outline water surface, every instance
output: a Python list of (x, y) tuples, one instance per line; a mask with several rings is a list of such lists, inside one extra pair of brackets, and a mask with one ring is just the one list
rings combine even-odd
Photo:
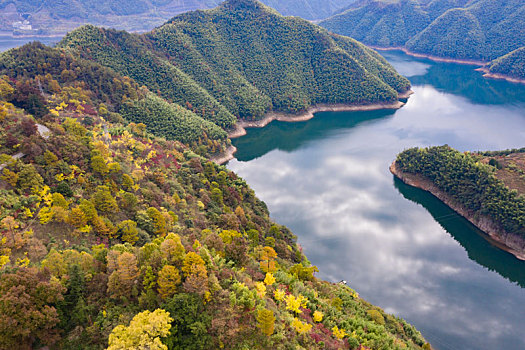
[(44, 44), (52, 46), (62, 39), (59, 37), (34, 37), (30, 36), (26, 37), (15, 37), (7, 35), (0, 35), (0, 52), (2, 52), (12, 48), (23, 46), (24, 44), (35, 41), (38, 41)]
[(494, 247), (481, 238), (477, 229), (428, 193), (405, 185), (393, 178), (388, 169), (396, 154), (408, 147), (448, 144), (460, 150), (493, 150), (525, 146), (525, 86), (483, 78), (473, 67), (412, 58), (400, 52), (384, 52), (385, 56), (398, 70), (412, 81), (414, 94), (402, 109), (395, 111), (317, 113), (311, 121), (295, 123), (273, 122), (264, 129), (250, 129), (247, 135), (233, 141), (238, 148), (237, 159), (230, 161), (228, 167), (246, 179), (260, 198), (267, 203), (274, 220), (293, 230), (311, 262), (319, 267), (321, 278), (332, 281), (347, 280), (365, 299), (413, 323), (437, 349), (525, 349), (525, 263)]

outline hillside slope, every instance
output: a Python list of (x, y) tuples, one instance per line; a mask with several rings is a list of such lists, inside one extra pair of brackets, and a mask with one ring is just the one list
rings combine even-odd
[(259, 2), (252, 0), (230, 0), (211, 10), (191, 12), (177, 16), (164, 25), (143, 35), (85, 26), (69, 34), (57, 45), (85, 59), (97, 62), (131, 78), (167, 99), (191, 110), (205, 119), (225, 129), (231, 128), (237, 119), (257, 120), (270, 111), (298, 113), (315, 104), (370, 104), (397, 101), (398, 94), (410, 88), (408, 80), (400, 76), (380, 55), (354, 40), (329, 34), (323, 29), (299, 18), (284, 17)]
[(379, 46), (404, 46), (411, 51), (439, 57), (489, 61), (525, 45), (525, 32), (521, 29), (525, 27), (525, 3), (520, 0), (497, 1), (493, 0), (435, 0), (431, 1), (411, 0), (386, 1), (382, 0), (367, 0), (355, 4), (344, 12), (322, 21), (320, 25), (334, 32), (353, 37), (367, 44)]
[(234, 173), (196, 154), (211, 152), (225, 143), (225, 131), (190, 110), (166, 100), (134, 80), (98, 63), (80, 58), (71, 51), (34, 43), (0, 54), (0, 349), (35, 349), (234, 349), (430, 349), (420, 333), (406, 322), (365, 301), (350, 287), (320, 280), (289, 229), (271, 221), (267, 207), (246, 183)]

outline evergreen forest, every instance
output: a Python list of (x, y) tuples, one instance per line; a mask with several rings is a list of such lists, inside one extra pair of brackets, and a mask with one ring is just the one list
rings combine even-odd
[[(352, 4), (344, 11), (322, 21), (320, 25), (335, 33), (352, 37), (367, 44), (382, 47), (401, 47), (415, 53), (447, 58), (488, 62), (508, 54), (525, 46), (525, 3), (520, 0), (497, 1), (487, 0), (435, 0), (431, 1), (415, 0), (398, 0), (394, 1), (378, 0), (368, 0)], [(523, 70), (523, 63), (513, 53), (511, 63), (506, 57), (498, 68), (498, 73), (519, 78)]]
[[(424, 148), (411, 148), (397, 155), (396, 164), (402, 172), (420, 175), (428, 179), (449, 196), (461, 207), (466, 209), (475, 216), (487, 216), (504, 232), (525, 237), (525, 197), (515, 188), (511, 189), (496, 175), (501, 164), (494, 158), (490, 158), (483, 162), (483, 154), (462, 153), (446, 146)], [(523, 177), (523, 170), (517, 171), (514, 177)], [(486, 154), (492, 156), (502, 154), (498, 152)], [(518, 168), (515, 164), (510, 168)], [(515, 153), (509, 150), (508, 154)]]

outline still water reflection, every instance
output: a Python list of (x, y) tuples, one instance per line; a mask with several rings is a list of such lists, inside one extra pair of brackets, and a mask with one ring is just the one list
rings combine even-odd
[(525, 263), (493, 247), (478, 236), (475, 228), (427, 193), (409, 187), (395, 180), (387, 169), (397, 153), (408, 147), (447, 144), (462, 150), (479, 150), (523, 147), (525, 140), (525, 86), (483, 79), (472, 67), (415, 59), (398, 52), (386, 52), (385, 56), (403, 74), (411, 79), (415, 93), (399, 111), (319, 113), (313, 120), (300, 123), (273, 122), (264, 129), (251, 129), (246, 136), (234, 141), (239, 150), (236, 158), (227, 165), (246, 179), (256, 192), (268, 205), (273, 219), (293, 229), (311, 262), (320, 268), (320, 277), (333, 281), (344, 279), (366, 299), (412, 322), (437, 349), (525, 349)]

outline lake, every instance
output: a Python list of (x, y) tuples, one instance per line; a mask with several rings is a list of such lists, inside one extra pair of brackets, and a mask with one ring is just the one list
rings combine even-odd
[(273, 220), (292, 229), (309, 260), (320, 269), (319, 277), (334, 282), (345, 280), (365, 299), (414, 324), (436, 349), (525, 349), (525, 263), (492, 246), (480, 236), (476, 228), (428, 193), (405, 185), (391, 175), (388, 168), (398, 152), (410, 147), (447, 144), (460, 150), (498, 150), (525, 146), (525, 85), (485, 79), (470, 66), (417, 59), (395, 51), (382, 53), (397, 70), (411, 80), (414, 93), (402, 109), (367, 112), (341, 112), (319, 113), (310, 121), (294, 123), (273, 122), (263, 129), (249, 129), (247, 135), (233, 141), (239, 152), (227, 166), (244, 178), (267, 204)]
[(47, 45), (53, 45), (60, 41), (62, 37), (16, 37), (5, 35), (0, 35), (0, 52), (2, 52), (12, 48), (18, 47), (30, 42), (35, 41), (39, 41)]

